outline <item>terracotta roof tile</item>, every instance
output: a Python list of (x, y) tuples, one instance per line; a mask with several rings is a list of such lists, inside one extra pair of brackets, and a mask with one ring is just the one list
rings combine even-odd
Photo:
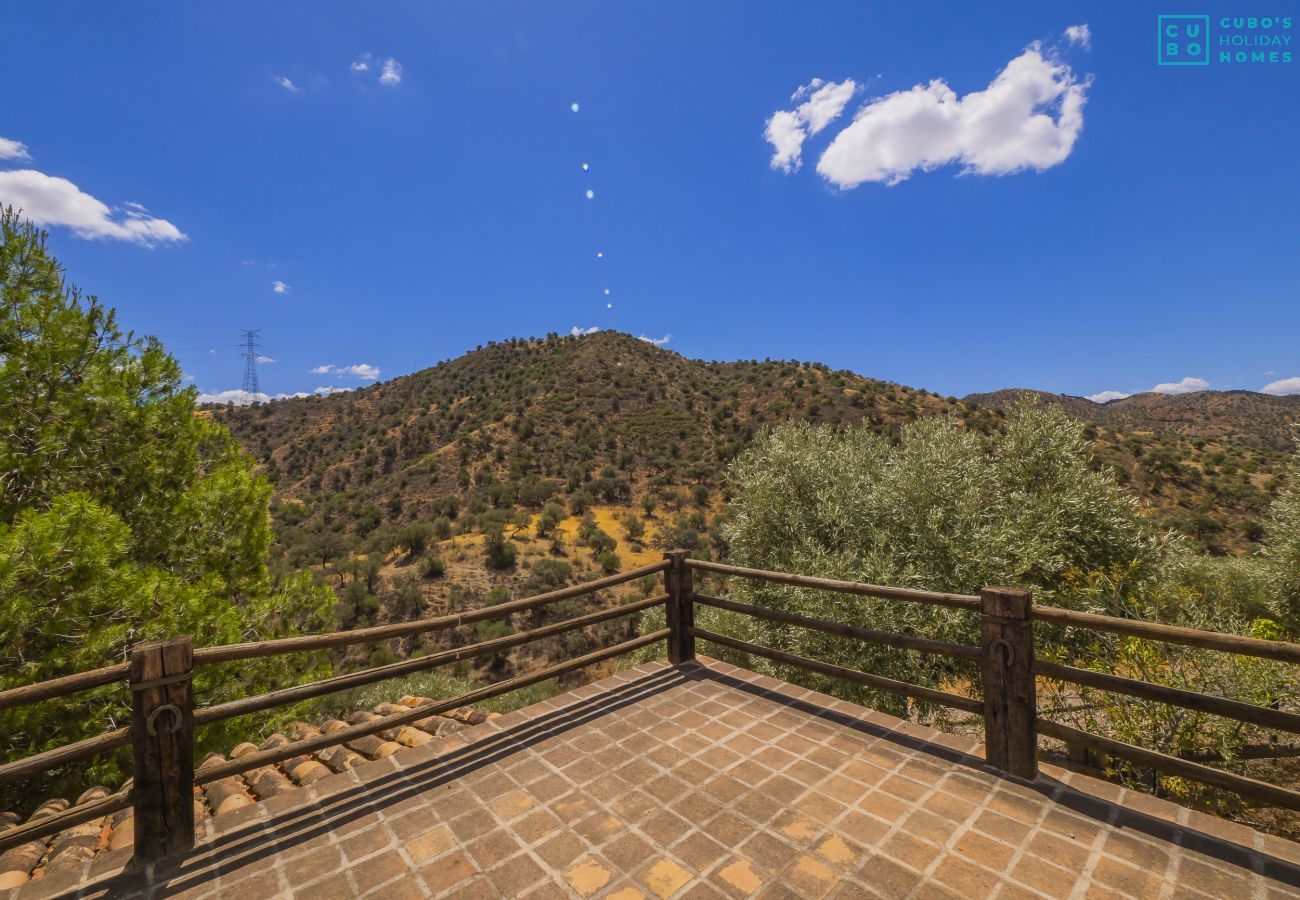
[[(403, 747), (416, 747), (497, 716), (475, 708), (462, 708), (336, 746), (224, 778), (195, 789), (195, 829), (201, 832), (208, 819), (305, 787), (333, 773), (341, 772), (366, 762), (387, 757)], [(135, 830), (131, 808), (62, 831), (50, 837), (31, 841), (0, 854), (0, 892), (30, 881), (76, 869), (98, 854), (131, 846)], [(317, 726), (303, 721), (291, 724), (288, 736), (275, 732), (259, 746), (247, 741), (232, 747), (228, 755), (232, 760), (260, 750), (270, 749), (430, 702), (427, 698), (403, 696), (397, 704), (381, 703), (373, 711), (359, 710), (349, 715), (346, 722), (334, 719)], [(74, 805), (58, 797), (45, 802), (26, 819), (29, 823), (64, 811)], [(77, 805), (108, 797), (108, 788), (92, 787), (75, 800)], [(25, 821), (17, 813), (0, 810), (0, 833)], [(215, 751), (203, 757), (199, 769), (226, 761), (227, 757)]]

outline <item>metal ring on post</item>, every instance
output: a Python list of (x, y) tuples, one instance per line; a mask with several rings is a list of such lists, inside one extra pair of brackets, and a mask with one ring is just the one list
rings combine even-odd
[(169, 712), (174, 714), (171, 723), (169, 733), (175, 733), (181, 729), (183, 714), (179, 707), (174, 704), (164, 704), (153, 710), (149, 715), (146, 721), (146, 730), (149, 735), (154, 736), (158, 734), (156, 727), (156, 719), (162, 712)]
[(1015, 650), (1012, 644), (1004, 638), (997, 638), (991, 642), (989, 646), (991, 650), (999, 648), (1004, 651), (1004, 663), (1005, 667), (1010, 668), (1014, 662), (1015, 656)]

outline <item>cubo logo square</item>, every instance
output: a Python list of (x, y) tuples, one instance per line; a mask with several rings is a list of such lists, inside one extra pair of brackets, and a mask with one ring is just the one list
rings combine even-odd
[(1158, 15), (1158, 64), (1169, 66), (1208, 66), (1210, 61), (1208, 43), (1209, 15)]

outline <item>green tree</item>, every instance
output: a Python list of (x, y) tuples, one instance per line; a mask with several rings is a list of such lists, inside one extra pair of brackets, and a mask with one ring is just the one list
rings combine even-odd
[[(193, 635), (199, 644), (227, 643), (301, 632), (324, 625), (332, 597), (308, 575), (292, 575), (275, 585), (267, 569), (270, 488), (223, 427), (196, 413), (194, 388), (183, 388), (180, 367), (155, 338), (138, 338), (120, 330), (113, 311), (65, 282), (63, 271), (46, 247), (45, 235), (7, 209), (0, 218), (0, 690), (123, 661), (136, 642), (176, 635)], [(0, 754), (13, 759), (100, 732), (129, 717), (130, 699), (116, 685), (76, 697), (0, 712)], [(271, 683), (282, 683), (320, 666), (299, 656), (198, 670), (196, 691), (206, 702), (256, 692)], [(91, 778), (114, 778), (119, 756), (92, 765)], [(219, 725), (199, 732), (204, 745), (225, 742), (229, 737)], [(0, 802), (38, 795), (28, 783)]]
[(514, 543), (505, 539), (503, 526), (499, 522), (491, 521), (485, 525), (483, 544), (486, 564), (490, 568), (500, 570), (510, 569), (514, 566), (517, 554), (517, 548)]
[[(731, 522), (724, 530), (734, 560), (743, 565), (867, 582), (972, 594), (989, 583), (1033, 587), (1037, 601), (1071, 603), (1063, 589), (1069, 572), (1103, 572), (1113, 579), (1135, 580), (1154, 569), (1161, 546), (1140, 517), (1134, 499), (1122, 491), (1108, 471), (1094, 471), (1081, 426), (1054, 407), (1042, 409), (1022, 403), (1009, 414), (1005, 431), (985, 440), (947, 419), (918, 420), (905, 427), (897, 445), (865, 428), (839, 428), (798, 425), (770, 431), (734, 463), (728, 477), (734, 491)], [(801, 589), (741, 583), (736, 592), (756, 602), (835, 621), (965, 643), (978, 643), (977, 618), (961, 611), (899, 602), (877, 601)], [(935, 686), (972, 673), (954, 669), (952, 661), (895, 651), (756, 621), (750, 626), (761, 643), (918, 683)], [(895, 711), (906, 711), (894, 696), (862, 691), (865, 701)]]
[(1263, 553), (1263, 560), (1275, 593), (1275, 616), (1294, 634), (1300, 633), (1300, 442), (1282, 475), (1282, 485), (1272, 505), (1266, 530), (1268, 541)]

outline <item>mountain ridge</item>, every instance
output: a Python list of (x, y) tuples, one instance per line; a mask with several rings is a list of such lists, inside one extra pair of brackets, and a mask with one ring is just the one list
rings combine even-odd
[(332, 530), (353, 544), (379, 523), (387, 527), (444, 516), (463, 505), (538, 509), (548, 498), (586, 491), (599, 502), (626, 504), (649, 494), (664, 499), (699, 491), (716, 497), (727, 465), (763, 427), (799, 420), (831, 424), (865, 424), (883, 434), (896, 434), (908, 420), (935, 415), (951, 416), (962, 427), (985, 433), (998, 428), (1011, 402), (1029, 393), (1085, 421), (1100, 465), (1108, 465), (1143, 498), (1153, 518), (1196, 537), (1212, 550), (1235, 553), (1247, 548), (1273, 487), (1271, 476), (1285, 454), (1291, 402), (1199, 400), (1157, 395), (1099, 405), (1083, 398), (1014, 389), (955, 399), (802, 360), (701, 361), (616, 331), (581, 334), (491, 342), (452, 360), (354, 391), (325, 397), (292, 398), (255, 406), (208, 408), (264, 466), (280, 500), (295, 503), (293, 529)]

